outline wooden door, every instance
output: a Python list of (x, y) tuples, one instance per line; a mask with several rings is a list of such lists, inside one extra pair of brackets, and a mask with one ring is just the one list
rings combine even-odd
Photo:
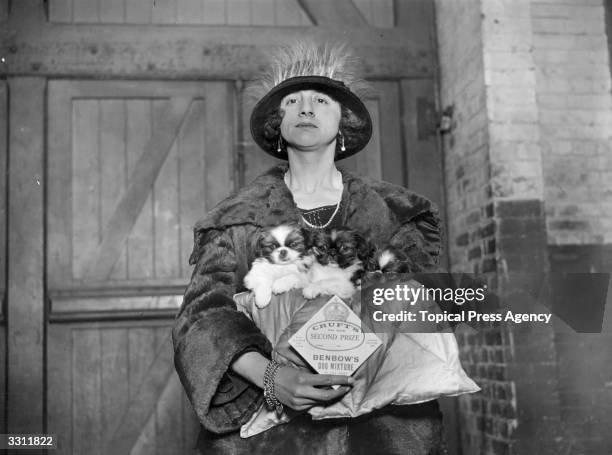
[(48, 431), (61, 435), (59, 453), (186, 453), (195, 439), (197, 427), (173, 367), (170, 327), (191, 271), (187, 263), (193, 241), (192, 228), (196, 220), (234, 189), (233, 166), (232, 85), (223, 82), (79, 81), (61, 80), (49, 82), (48, 218), (47, 271), (50, 306), (47, 349), (48, 357)]

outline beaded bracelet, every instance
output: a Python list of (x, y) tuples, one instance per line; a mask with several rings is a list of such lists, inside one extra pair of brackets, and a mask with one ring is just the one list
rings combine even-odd
[(268, 410), (275, 410), (277, 415), (279, 418), (283, 411), (283, 405), (277, 398), (275, 394), (275, 376), (282, 365), (274, 360), (271, 360), (268, 364), (264, 373), (263, 383), (264, 387), (264, 396)]

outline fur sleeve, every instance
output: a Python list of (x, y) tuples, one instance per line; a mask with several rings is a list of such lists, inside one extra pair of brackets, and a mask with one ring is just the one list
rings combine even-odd
[(202, 425), (210, 431), (217, 433), (234, 431), (247, 421), (263, 400), (261, 391), (239, 376), (228, 373), (229, 366), (237, 354), (253, 348), (268, 354), (272, 349), (267, 339), (249, 319), (237, 310), (232, 297), (236, 290), (236, 280), (237, 270), (246, 252), (235, 250), (232, 229), (209, 231), (196, 235), (197, 258), (194, 271), (173, 329), (174, 357), (176, 369), (188, 397)]
[(426, 211), (403, 223), (400, 227), (393, 235), (389, 243), (389, 245), (400, 250), (412, 264), (413, 269), (412, 272), (434, 272), (438, 270), (440, 256), (441, 254), (441, 242), (440, 221), (435, 211)]

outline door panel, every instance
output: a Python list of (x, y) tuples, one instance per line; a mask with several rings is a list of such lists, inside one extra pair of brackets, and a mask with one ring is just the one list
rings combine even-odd
[(191, 272), (188, 260), (193, 240), (192, 228), (196, 221), (234, 189), (234, 122), (232, 85), (220, 82), (51, 81), (49, 85), (48, 292), (50, 307), (47, 346), (48, 431), (61, 436), (59, 453), (189, 453), (196, 439), (198, 426), (173, 367), (170, 328)]
[(83, 82), (57, 81), (50, 83), (50, 129), (49, 170), (50, 174), (49, 221), (49, 277), (51, 289), (73, 288), (88, 285), (104, 286), (111, 282), (115, 284), (151, 283), (156, 285), (186, 281), (190, 272), (187, 261), (192, 245), (192, 228), (195, 221), (233, 189), (233, 138), (230, 85), (222, 82), (166, 83)]
[[(49, 0), (49, 9), (50, 21), (58, 23), (140, 24), (199, 24), (222, 25), (285, 25), (311, 25), (311, 21), (299, 5), (298, 0), (158, 0), (154, 1), (130, 0)], [(0, 6), (0, 16), (2, 11)]]
[(49, 329), (49, 355), (51, 360), (48, 371), (48, 432), (59, 435), (58, 454), (86, 453), (91, 454), (120, 453), (145, 454), (190, 453), (197, 435), (198, 425), (173, 368), (169, 322), (157, 322), (142, 322), (138, 324), (122, 322), (108, 323), (94, 323), (52, 324)]

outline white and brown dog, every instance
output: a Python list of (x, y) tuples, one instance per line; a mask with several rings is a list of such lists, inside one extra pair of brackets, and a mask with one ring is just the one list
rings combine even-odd
[(257, 240), (255, 247), (256, 258), (244, 279), (244, 285), (254, 293), (256, 306), (261, 309), (269, 304), (273, 293), (278, 294), (294, 289), (302, 288), (308, 284), (308, 270), (313, 261), (312, 257), (308, 256), (304, 230), (296, 224), (282, 224), (264, 230)]
[(374, 251), (374, 246), (356, 231), (345, 227), (341, 227), (323, 231), (307, 231), (308, 250), (313, 256), (315, 260), (311, 266), (308, 274), (309, 284), (302, 289), (304, 297), (311, 299), (323, 294), (336, 295), (341, 298), (348, 298), (353, 295), (364, 271), (366, 263), (373, 259)]

